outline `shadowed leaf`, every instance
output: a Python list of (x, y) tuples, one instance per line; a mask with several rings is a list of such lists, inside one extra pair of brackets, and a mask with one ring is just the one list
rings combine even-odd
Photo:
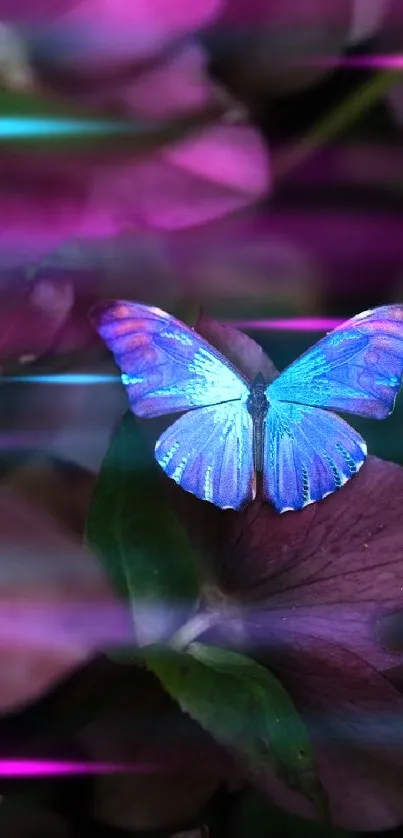
[(322, 825), (311, 820), (300, 818), (284, 811), (269, 803), (262, 795), (251, 789), (247, 789), (234, 797), (230, 810), (227, 827), (228, 831), (228, 838), (248, 838), (252, 835), (256, 838), (287, 838), (291, 835), (302, 838), (348, 838), (354, 834), (347, 831)]
[(246, 759), (252, 771), (264, 776), (267, 767), (282, 777), (289, 786), (301, 792), (315, 803), (322, 816), (326, 816), (326, 799), (316, 776), (313, 754), (306, 729), (291, 700), (279, 681), (265, 668), (246, 656), (215, 647), (194, 642), (190, 644), (185, 652), (155, 647), (146, 650), (146, 664), (159, 678), (169, 694), (178, 701), (182, 709), (187, 712), (220, 742)]
[(157, 467), (134, 417), (127, 413), (112, 442), (102, 465), (100, 476), (91, 503), (87, 525), (87, 539), (102, 561), (107, 572), (121, 596), (131, 599), (136, 636), (138, 643), (156, 641), (169, 634), (184, 621), (196, 602), (198, 589), (195, 559), (186, 535), (166, 501)]

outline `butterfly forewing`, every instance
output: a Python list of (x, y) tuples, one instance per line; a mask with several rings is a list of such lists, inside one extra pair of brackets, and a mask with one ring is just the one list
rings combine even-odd
[(266, 425), (265, 462), (263, 477), (263, 490), (265, 499), (270, 500), (278, 511), (297, 510), (309, 504), (320, 500), (339, 488), (358, 472), (366, 457), (366, 445), (361, 436), (342, 419), (328, 411), (317, 408), (287, 403), (273, 402), (269, 408)]
[(358, 415), (381, 419), (389, 415), (393, 409), (395, 398), (401, 386), (403, 370), (403, 305), (389, 305), (360, 314), (343, 324), (320, 341), (286, 369), (267, 389), (267, 399), (336, 409)]
[(167, 475), (174, 480), (183, 488), (203, 500), (209, 501), (222, 508), (238, 509), (255, 498), (255, 479), (253, 457), (253, 425), (251, 417), (242, 401), (235, 401), (188, 412), (173, 423), (160, 437), (155, 448), (156, 459)]
[[(245, 378), (218, 352), (189, 327), (159, 309), (124, 301), (100, 303), (92, 311), (92, 320), (122, 371), (122, 380), (128, 393), (131, 410), (139, 416), (154, 417), (172, 413), (188, 411), (164, 432), (156, 444), (156, 459), (167, 475), (189, 492), (222, 508), (240, 509), (255, 497), (254, 421), (248, 410), (251, 388)], [(383, 418), (390, 413), (402, 381), (403, 367), (403, 305), (389, 305), (366, 312), (353, 318), (328, 335), (289, 367), (263, 391), (268, 403), (267, 415), (261, 419), (264, 426), (263, 495), (280, 512), (300, 509), (331, 494), (357, 473), (366, 458), (366, 443), (352, 427), (328, 409), (334, 409), (374, 418)], [(260, 426), (255, 416), (255, 433)], [(255, 434), (255, 446), (261, 437)]]
[(113, 353), (117, 364), (122, 372), (122, 379), (127, 391), (131, 409), (136, 415), (150, 418), (212, 404), (247, 398), (249, 391), (248, 384), (223, 356), (199, 336), (196, 332), (163, 311), (140, 304), (123, 301), (110, 301), (97, 304), (91, 311), (91, 319), (107, 346)]

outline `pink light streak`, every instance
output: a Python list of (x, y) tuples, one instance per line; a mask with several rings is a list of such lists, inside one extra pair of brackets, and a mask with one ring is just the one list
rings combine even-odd
[(304, 318), (288, 318), (256, 320), (236, 320), (226, 321), (228, 325), (241, 329), (262, 330), (307, 331), (328, 331), (335, 328), (344, 322), (345, 318), (330, 318), (308, 317)]
[(94, 763), (67, 762), (48, 760), (4, 759), (0, 761), (0, 777), (9, 779), (16, 778), (28, 778), (52, 776), (65, 776), (70, 775), (119, 773), (123, 772), (128, 773), (134, 773), (149, 774), (158, 773), (159, 769), (158, 766), (149, 764), (140, 764), (135, 766), (130, 764)]
[(367, 69), (390, 70), (403, 71), (403, 54), (382, 54), (380, 55), (373, 55), (338, 57), (328, 57), (322, 56), (294, 62), (299, 65), (306, 65), (330, 68), (346, 67), (352, 69)]

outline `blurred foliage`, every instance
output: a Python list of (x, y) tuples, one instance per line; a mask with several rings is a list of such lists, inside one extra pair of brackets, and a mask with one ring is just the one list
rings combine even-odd
[(299, 838), (352, 838), (353, 833), (323, 825), (319, 823), (300, 818), (271, 804), (259, 793), (250, 789), (233, 796), (226, 826), (228, 838), (288, 838), (293, 835)]
[[(129, 602), (133, 618), (136, 643), (157, 642), (170, 635), (194, 608), (199, 592), (195, 556), (186, 534), (174, 515), (165, 495), (160, 473), (137, 421), (131, 413), (127, 413), (115, 435), (104, 459), (89, 509), (86, 533), (87, 540), (102, 562), (119, 595)], [(158, 514), (158, 526), (155, 520), (156, 510)]]

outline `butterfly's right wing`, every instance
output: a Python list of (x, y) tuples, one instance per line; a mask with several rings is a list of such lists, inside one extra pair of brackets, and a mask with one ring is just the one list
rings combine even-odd
[(403, 367), (403, 305), (395, 304), (380, 307), (362, 313), (349, 320), (324, 337), (281, 373), (267, 388), (267, 399), (295, 403), (327, 408), (378, 419), (386, 418), (393, 409), (395, 399), (402, 385)]
[(188, 412), (172, 424), (160, 437), (155, 448), (156, 459), (166, 474), (184, 489), (201, 499), (208, 501), (223, 509), (239, 509), (254, 499), (256, 492), (255, 475), (253, 457), (253, 422), (243, 401), (233, 401)]
[(121, 301), (106, 301), (95, 305), (89, 314), (95, 327), (110, 350), (122, 372), (122, 380), (127, 392), (131, 409), (137, 416), (150, 418), (232, 400), (247, 399), (249, 392), (248, 382), (232, 366), (229, 361), (193, 330), (162, 310), (133, 302)]
[(341, 418), (327, 410), (283, 402), (271, 402), (267, 415), (263, 479), (263, 492), (265, 500), (270, 500), (278, 512), (297, 510), (318, 501), (337, 490), (359, 471), (365, 460), (367, 451), (365, 442), (360, 435)]

